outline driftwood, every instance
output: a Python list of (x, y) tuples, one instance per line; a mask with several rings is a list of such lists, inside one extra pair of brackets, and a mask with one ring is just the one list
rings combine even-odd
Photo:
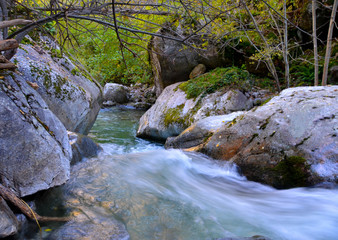
[(5, 40), (0, 40), (0, 51), (2, 51), (18, 48), (19, 46), (19, 44), (16, 39), (9, 39)]
[(8, 63), (9, 61), (2, 55), (0, 55), (0, 63)]
[(0, 55), (0, 70), (3, 69), (13, 69), (17, 68), (17, 66), (11, 62), (6, 59), (3, 55)]
[(0, 29), (17, 25), (24, 25), (34, 22), (30, 20), (20, 19), (15, 19), (13, 20), (4, 21), (0, 22)]
[(17, 195), (5, 187), (1, 184), (0, 185), (0, 195), (6, 200), (10, 202), (16, 207), (26, 216), (30, 219), (34, 221), (38, 221), (43, 222), (52, 221), (65, 222), (71, 220), (71, 218), (69, 217), (47, 217), (41, 216), (36, 213), (22, 200), (16, 196)]
[(0, 63), (0, 70), (5, 69), (15, 69), (18, 67), (16, 65), (10, 62), (8, 63)]

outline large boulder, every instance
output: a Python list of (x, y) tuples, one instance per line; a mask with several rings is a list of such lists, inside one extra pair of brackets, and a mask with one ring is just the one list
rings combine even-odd
[(17, 232), (18, 228), (18, 222), (15, 216), (8, 206), (4, 199), (0, 197), (0, 238), (4, 238), (14, 234)]
[(49, 108), (45, 102), (41, 97), (26, 81), (21, 75), (17, 74), (3, 72), (4, 79), (0, 79), (0, 178), (0, 182), (7, 187), (13, 189), (19, 197), (33, 194), (38, 191), (47, 189), (51, 187), (63, 184), (68, 180), (70, 172), (70, 160), (72, 156), (71, 149), (65, 127)]
[[(154, 75), (154, 81), (156, 88), (156, 95), (159, 96), (165, 87), (175, 83), (188, 80), (190, 72), (199, 64), (204, 64), (207, 68), (211, 69), (222, 66), (224, 62), (223, 57), (218, 48), (210, 43), (207, 47), (207, 49), (198, 51), (190, 48), (177, 41), (160, 37), (153, 37), (149, 47), (152, 50), (150, 56), (151, 64)], [(176, 36), (171, 34), (164, 30), (160, 30), (162, 34), (175, 38)], [(195, 39), (196, 43), (200, 41), (200, 39)]]
[(43, 49), (37, 45), (20, 45), (18, 52), (12, 60), (17, 63), (18, 69), (24, 79), (30, 83), (42, 97), (47, 104), (49, 108), (61, 121), (68, 130), (85, 134), (87, 134), (94, 123), (97, 115), (101, 107), (102, 95), (101, 88), (94, 80), (90, 80), (83, 75), (79, 69), (70, 61), (68, 57), (60, 53), (58, 48)]
[(242, 172), (248, 179), (268, 184), (278, 188), (285, 188), (301, 186), (306, 186), (325, 181), (338, 182), (338, 176), (338, 91), (338, 86), (329, 86), (325, 87), (300, 87), (287, 89), (264, 105), (253, 109), (235, 119), (221, 128), (214, 134), (200, 151), (214, 158), (234, 162), (239, 166)]
[[(202, 94), (195, 99), (187, 99), (187, 96), (185, 92), (179, 88), (180, 82), (166, 87), (153, 106), (141, 117), (137, 135), (139, 137), (161, 140), (166, 140), (167, 137), (177, 136), (193, 123), (206, 117), (211, 116), (226, 114), (233, 112), (251, 109), (254, 105), (255, 100), (253, 94), (249, 93), (244, 93), (239, 90), (225, 90), (216, 92), (205, 96)], [(260, 94), (256, 94), (255, 97), (259, 98)]]

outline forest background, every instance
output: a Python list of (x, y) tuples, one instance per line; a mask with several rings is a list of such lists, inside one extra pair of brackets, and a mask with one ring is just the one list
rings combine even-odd
[[(128, 85), (138, 83), (153, 84), (152, 69), (149, 55), (152, 50), (150, 42), (155, 37), (169, 38), (182, 43), (182, 49), (203, 52), (208, 51), (210, 46), (215, 46), (220, 56), (233, 60), (221, 67), (234, 67), (239, 71), (247, 71), (249, 62), (256, 66), (263, 62), (268, 70), (252, 76), (259, 86), (273, 88), (277, 90), (291, 86), (327, 84), (328, 69), (338, 65), (337, 56), (338, 49), (336, 16), (337, 8), (337, 0), (318, 1), (294, 0), (282, 0), (278, 1), (266, 0), (182, 0), (166, 1), (156, 0), (150, 1), (134, 0), (109, 1), (103, 0), (1, 0), (3, 39), (14, 38), (19, 42), (29, 43), (30, 39), (38, 40), (40, 32), (48, 33), (57, 40), (61, 48), (53, 53), (58, 55), (65, 51), (87, 69), (91, 75), (102, 83), (115, 82)], [(12, 49), (3, 54), (8, 59), (15, 55)], [(245, 61), (235, 59), (240, 55)]]

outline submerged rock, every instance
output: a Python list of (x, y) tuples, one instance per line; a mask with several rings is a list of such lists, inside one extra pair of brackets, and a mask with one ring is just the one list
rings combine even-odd
[(204, 146), (201, 151), (214, 158), (231, 161), (235, 163), (240, 167), (242, 172), (248, 179), (268, 184), (278, 188), (285, 188), (312, 185), (319, 182), (326, 181), (338, 182), (338, 176), (338, 86), (328, 86), (326, 87), (300, 87), (287, 89), (264, 105), (251, 110), (219, 129)]
[(60, 120), (63, 123), (67, 130), (87, 134), (94, 123), (97, 115), (101, 107), (102, 96), (101, 87), (92, 80), (87, 79), (81, 72), (66, 56), (61, 54), (59, 49), (55, 48), (50, 48), (51, 54), (37, 46), (25, 45), (20, 45), (18, 52), (15, 56), (13, 61), (17, 62), (18, 70), (23, 78), (38, 92), (47, 104), (49, 108)]
[(57, 117), (49, 110), (47, 105), (41, 97), (20, 75), (3, 73), (5, 79), (0, 79), (0, 127), (0, 168), (1, 183), (7, 187), (12, 189), (21, 197), (33, 194), (38, 191), (47, 189), (51, 187), (63, 184), (68, 180), (70, 172), (70, 160), (72, 155), (66, 129)]
[[(167, 137), (177, 136), (193, 123), (206, 117), (227, 114), (233, 112), (251, 109), (254, 105), (254, 95), (250, 93), (244, 93), (238, 90), (234, 90), (220, 91), (204, 96), (201, 95), (195, 99), (187, 99), (186, 93), (179, 88), (180, 82), (167, 87), (156, 101), (156, 103), (141, 117), (139, 127), (137, 133), (138, 137), (148, 138), (160, 140), (166, 140)], [(256, 93), (257, 97), (260, 95)]]
[(256, 236), (248, 237), (230, 237), (218, 239), (216, 240), (270, 240), (272, 239), (263, 236), (255, 235)]
[(0, 238), (4, 238), (14, 234), (18, 231), (18, 222), (15, 216), (8, 206), (4, 199), (0, 197)]
[(78, 214), (75, 219), (67, 223), (48, 236), (48, 239), (53, 240), (65, 239), (70, 240), (96, 239), (101, 240), (111, 240), (115, 239), (122, 240), (129, 240), (129, 235), (124, 225), (116, 220), (115, 220), (109, 215), (99, 215), (87, 209), (85, 211), (81, 210), (86, 213)]
[(81, 134), (75, 133), (68, 131), (68, 134), (70, 142), (72, 149), (72, 157), (71, 164), (74, 164), (81, 161), (84, 158), (88, 158), (97, 156), (98, 154), (102, 149), (101, 147), (90, 138)]

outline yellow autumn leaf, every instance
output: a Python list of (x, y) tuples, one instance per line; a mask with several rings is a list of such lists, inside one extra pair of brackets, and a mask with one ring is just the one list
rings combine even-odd
[(73, 211), (72, 213), (73, 217), (74, 215), (75, 217), (80, 215), (82, 213), (78, 211)]

